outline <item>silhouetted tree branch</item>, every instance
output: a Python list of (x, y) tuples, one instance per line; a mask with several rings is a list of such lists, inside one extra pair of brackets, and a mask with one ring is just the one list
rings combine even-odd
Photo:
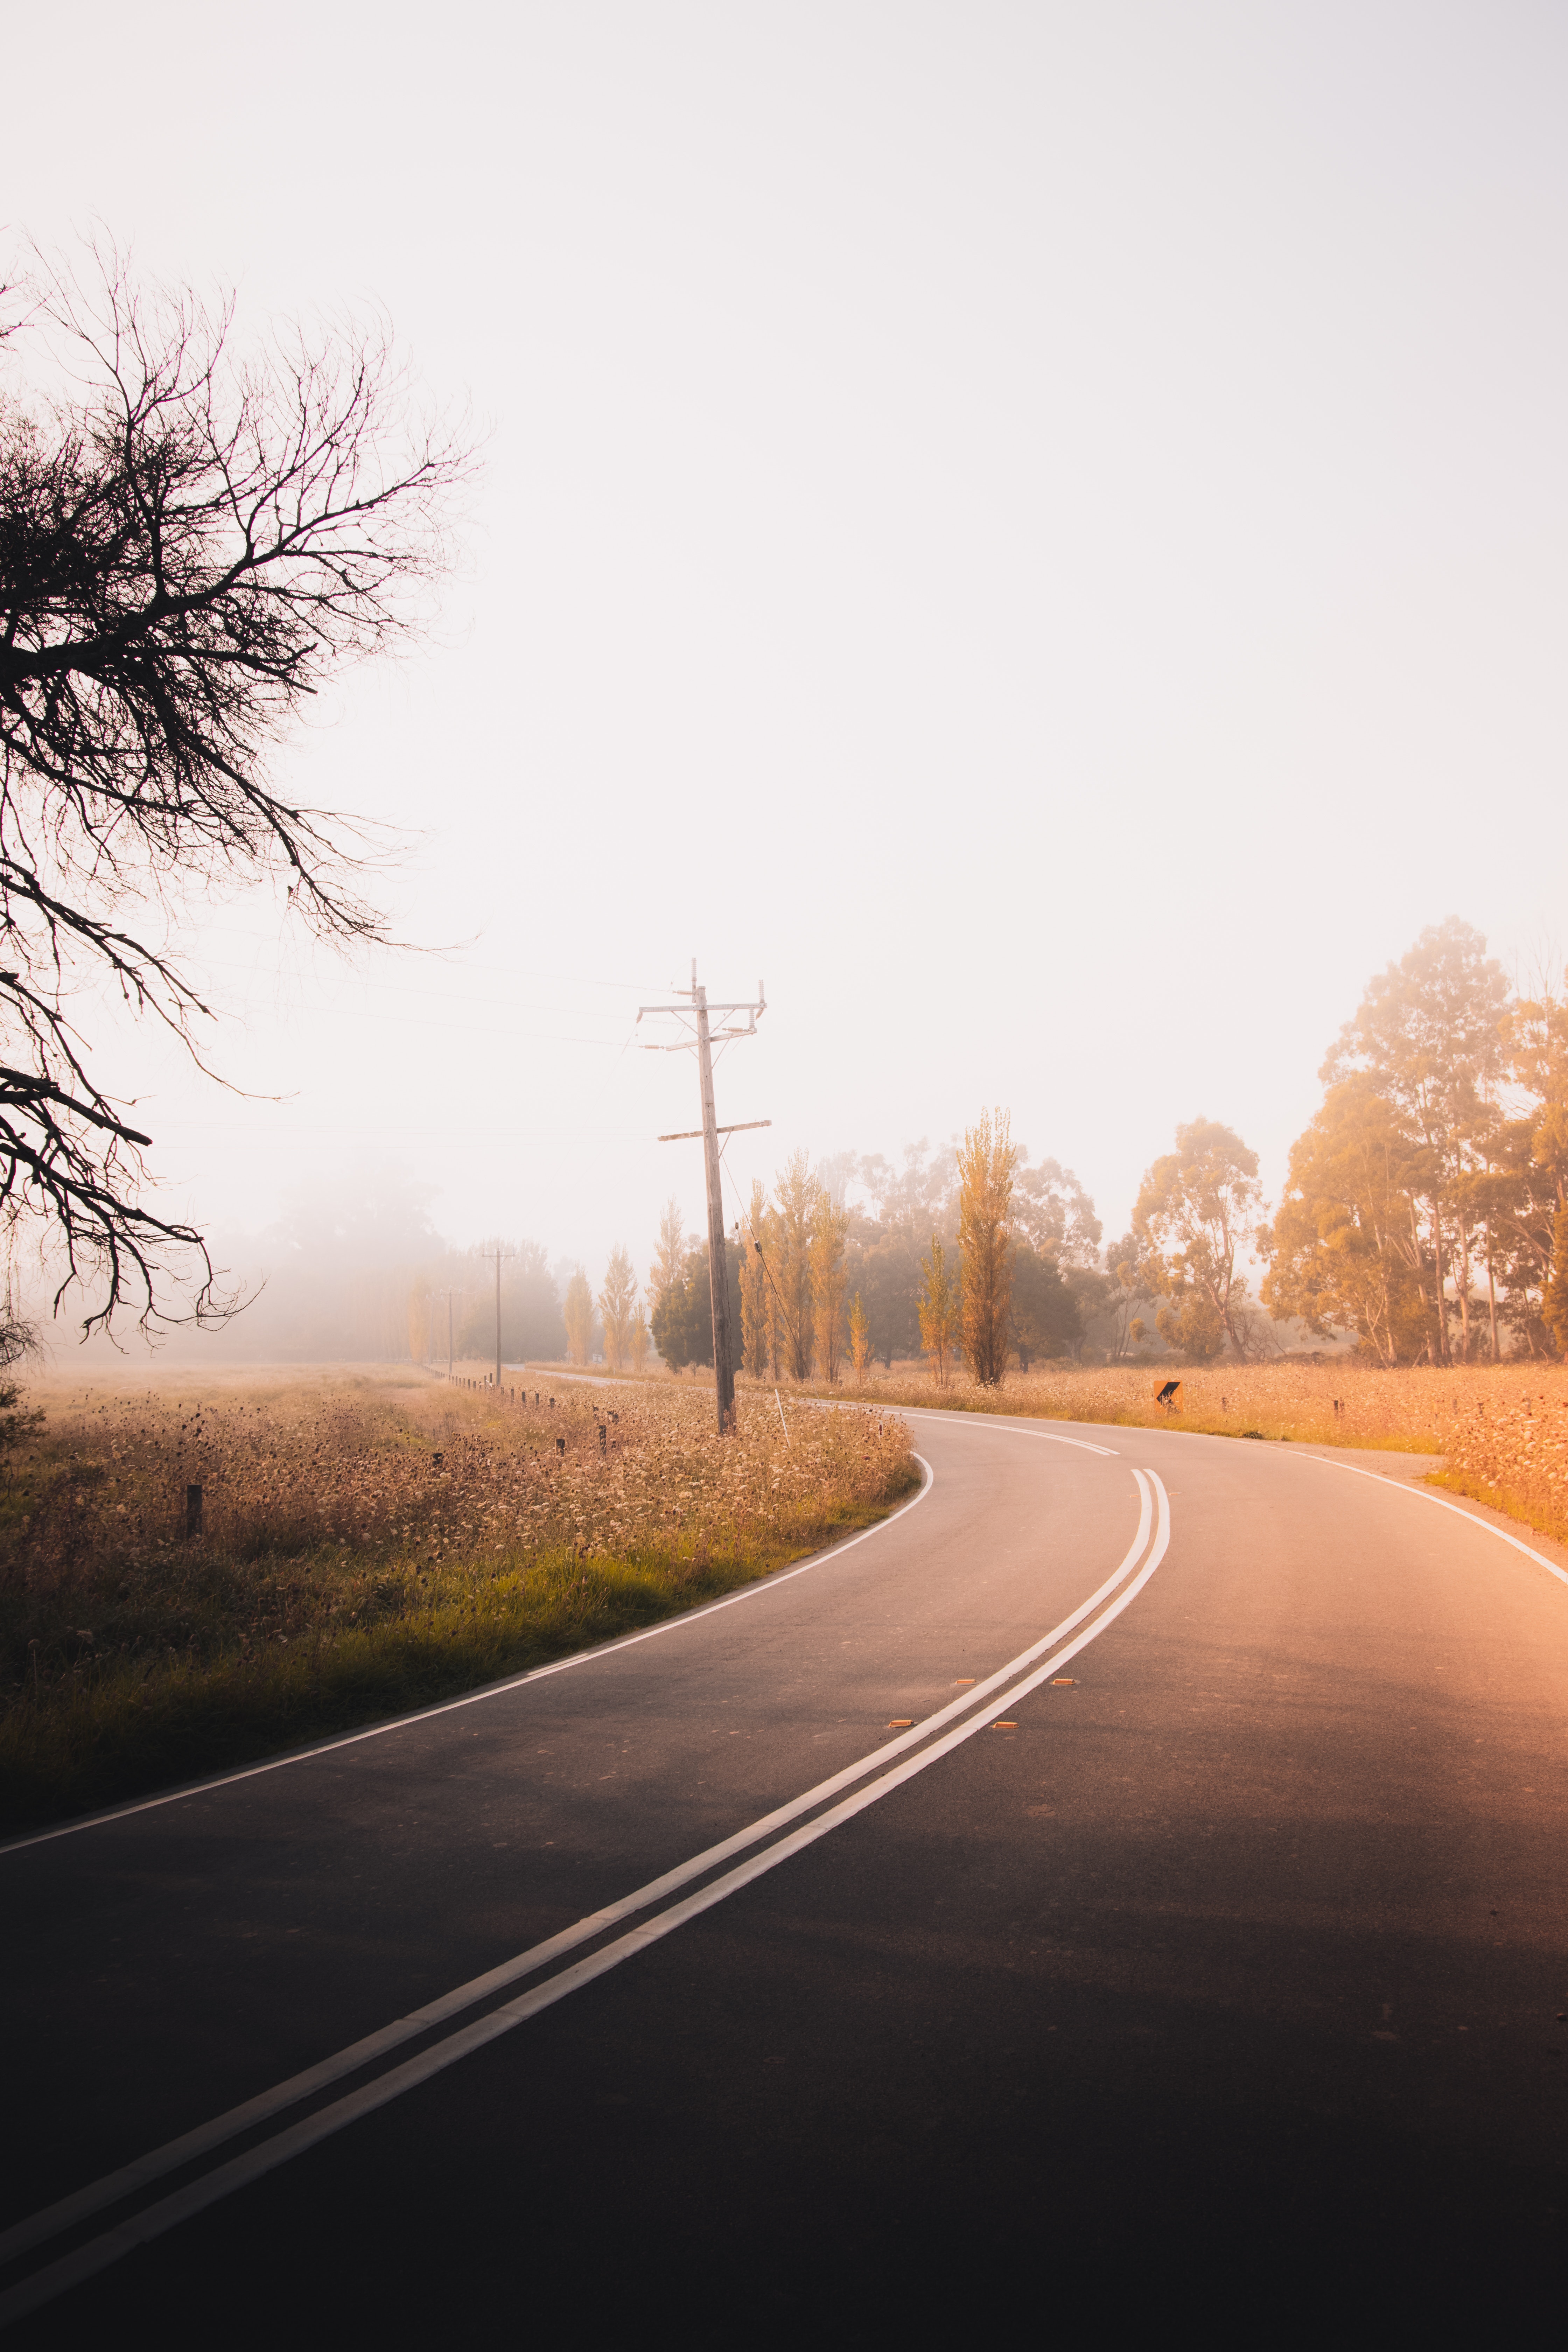
[(174, 932), (194, 892), (276, 877), (315, 932), (344, 942), (384, 939), (384, 917), (362, 896), (365, 840), (342, 814), (292, 806), (271, 789), (266, 758), (331, 669), (408, 638), (428, 616), (429, 593), (447, 559), (446, 516), (473, 462), (462, 441), (419, 413), (386, 332), (350, 324), (314, 337), (292, 326), (245, 356), (232, 349), (232, 305), (211, 310), (188, 292), (138, 290), (119, 251), (94, 247), (89, 289), (67, 269), (41, 266), (0, 300), (0, 364), (14, 376), (30, 350), (58, 388), (26, 398), (0, 376), (0, 1207), (53, 1230), (68, 1265), (55, 1304), (74, 1282), (101, 1285), (85, 1329), (134, 1304), (143, 1325), (174, 1319), (161, 1285), (183, 1281), (197, 1321), (226, 1311), (200, 1233), (142, 1206), (143, 1135), (91, 1077), (88, 1043), (66, 1007), (107, 980), (133, 1012), (162, 1022), (194, 1053), (193, 1021), (207, 1012), (194, 977), (156, 935)]

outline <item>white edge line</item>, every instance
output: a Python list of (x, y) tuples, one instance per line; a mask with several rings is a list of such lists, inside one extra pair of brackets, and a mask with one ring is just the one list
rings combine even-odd
[[(18, 2284), (0, 2298), (0, 2326), (26, 2315), (158, 2236), (392, 2101), (640, 1952), (814, 1843), (988, 1727), (989, 1708), (847, 1800), (703, 1889), (634, 1928), (629, 1934), (316, 2114), (213, 2171)], [(1170, 1536), (1169, 1501), (1162, 1481), (1152, 1470), (1146, 1474), (1159, 1492), (1159, 1525), (1155, 1543), (1141, 1573), (1099, 1618), (1006, 1694), (1007, 1706), (1038, 1687), (1053, 1669), (1079, 1653), (1123, 1612), (1147, 1583), (1165, 1556)], [(1148, 1498), (1142, 1473), (1134, 1472), (1144, 1502), (1140, 1529), (1147, 1526)]]
[(1063, 1435), (1056, 1431), (1018, 1427), (1016, 1423), (998, 1416), (961, 1412), (950, 1409), (905, 1407), (900, 1409), (904, 1417), (938, 1417), (947, 1425), (960, 1424), (989, 1430), (994, 1433), (1001, 1433), (1060, 1444), (1104, 1456), (1120, 1456), (1121, 1450)]
[(977, 1708), (987, 1708), (997, 1692), (1096, 1611), (1127, 1578), (1148, 1547), (1153, 1511), (1145, 1475), (1133, 1470), (1141, 1505), (1133, 1543), (1113, 1573), (1065, 1619), (1006, 1664), (922, 1722), (749, 1825), (622, 1898), (263, 2093), (28, 2217), (0, 2235), (0, 2265), (18, 2258), (33, 2247), (249, 2129), (521, 1978), (539, 1969), (763, 1839), (927, 1738), (932, 1731)]
[(1360, 1465), (1341, 1462), (1329, 1455), (1300, 1451), (1289, 1458), (1309, 1460), (1380, 1483), (1454, 1513), (1490, 1533), (1546, 1570), (1552, 1577), (1568, 1586), (1568, 1572), (1502, 1528), (1419, 1486), (1363, 1469)]
[(177, 1803), (426, 1722), (602, 1659), (698, 1622), (707, 1616), (780, 1587), (879, 1534), (924, 1500), (935, 1480), (930, 1464), (910, 1451), (925, 1475), (920, 1491), (880, 1521), (787, 1569), (754, 1580), (731, 1594), (636, 1633), (487, 1685), (429, 1707), (168, 1791), (36, 1832), (0, 1845), (0, 1860), (33, 1846), (121, 1822), (143, 1812)]

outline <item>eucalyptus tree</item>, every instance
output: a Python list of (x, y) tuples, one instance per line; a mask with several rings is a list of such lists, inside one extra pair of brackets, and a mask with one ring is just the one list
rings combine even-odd
[(1486, 1263), (1489, 1236), (1476, 1212), (1486, 1213), (1489, 1196), (1472, 1181), (1497, 1155), (1509, 983), (1500, 963), (1487, 956), (1485, 937), (1455, 916), (1425, 930), (1406, 955), (1370, 981), (1360, 1006), (1342, 1030), (1320, 1075), (1331, 1088), (1361, 1073), (1372, 1080), (1371, 1096), (1391, 1110), (1411, 1160), (1409, 1234), (1416, 1248), (1415, 1281), (1426, 1312), (1428, 1354), (1446, 1362), (1453, 1352), (1448, 1290), (1452, 1286), (1460, 1327), (1459, 1353), (1470, 1353), (1473, 1274), (1478, 1255)]
[(1237, 1266), (1263, 1229), (1264, 1210), (1257, 1156), (1227, 1125), (1200, 1118), (1176, 1129), (1176, 1150), (1157, 1160), (1145, 1173), (1132, 1216), (1132, 1230), (1157, 1269), (1170, 1302), (1156, 1318), (1163, 1338), (1199, 1360), (1215, 1356), (1227, 1341), (1239, 1358), (1252, 1353), (1252, 1334), (1246, 1307), (1247, 1281)]

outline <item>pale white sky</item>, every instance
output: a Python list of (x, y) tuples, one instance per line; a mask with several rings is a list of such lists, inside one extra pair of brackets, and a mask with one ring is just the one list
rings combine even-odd
[(140, 1089), (170, 1208), (263, 1224), (286, 1186), (389, 1160), (441, 1187), (435, 1214), (452, 1238), (527, 1233), (596, 1268), (617, 1239), (646, 1266), (664, 1192), (701, 1214), (697, 1147), (653, 1143), (698, 1110), (689, 1062), (622, 1050), (637, 1003), (700, 961), (715, 994), (770, 994), (763, 1033), (721, 1069), (721, 1118), (775, 1121), (731, 1153), (743, 1181), (797, 1145), (889, 1152), (1004, 1103), (1031, 1150), (1072, 1164), (1120, 1233), (1143, 1167), (1198, 1112), (1233, 1122), (1261, 1153), (1271, 1192), (1319, 1094), (1315, 1071), (1368, 976), (1452, 910), (1510, 961), (1561, 935), (1563, 855), (1568, 17), (1553, 5), (979, 0), (447, 6), (100, 5), (12, 15), (0, 219), (51, 245), (99, 216), (153, 274), (237, 283), (245, 320), (353, 301), (384, 305), (431, 384), (490, 421), (489, 466), (439, 641), (397, 670), (359, 674), (283, 763), (289, 791), (421, 828), (395, 896), (408, 928), (460, 953), (335, 969), (276, 939), (259, 901), (213, 927), (208, 970), (235, 1019), (219, 1062), (285, 1104), (226, 1101), (146, 1045)]

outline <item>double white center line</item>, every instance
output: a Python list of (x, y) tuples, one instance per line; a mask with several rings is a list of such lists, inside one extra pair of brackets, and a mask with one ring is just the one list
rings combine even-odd
[[(1133, 1470), (1141, 1502), (1134, 1543), (1114, 1573), (1070, 1615), (999, 1670), (909, 1731), (692, 1859), (498, 1967), (0, 2234), (0, 2264), (9, 2263), (324, 2091), (585, 1946), (597, 1948), (353, 2089), (134, 2213), (0, 2293), (0, 2326), (23, 2316), (153, 2238), (405, 2093), (647, 1948), (852, 1819), (989, 1726), (1100, 1635), (1135, 1599), (1164, 1558), (1170, 1537), (1169, 1497), (1155, 1473)], [(609, 1932), (640, 1914), (648, 1915), (618, 1937)], [(673, 1904), (667, 1898), (701, 1879), (708, 1882)]]

